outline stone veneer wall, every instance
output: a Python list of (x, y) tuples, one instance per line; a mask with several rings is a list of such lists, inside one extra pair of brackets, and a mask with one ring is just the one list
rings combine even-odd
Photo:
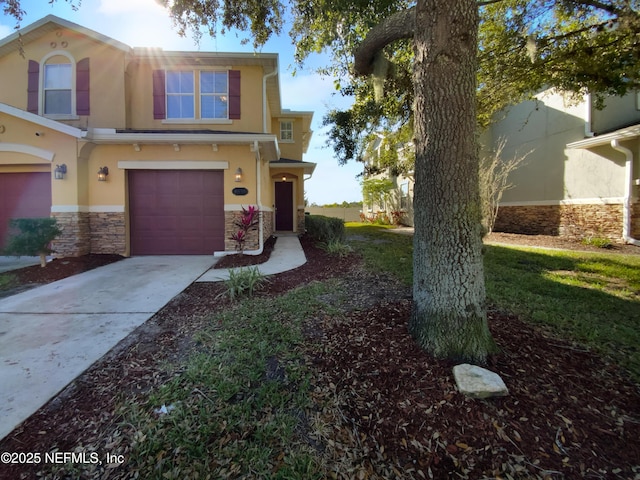
[(636, 201), (636, 203), (632, 205), (631, 226), (631, 236), (636, 239), (640, 239), (640, 201)]
[(295, 232), (299, 235), (303, 235), (306, 231), (305, 220), (305, 209), (303, 208), (297, 210), (297, 232)]
[(91, 234), (91, 253), (102, 254), (118, 254), (123, 255), (126, 251), (126, 243), (125, 212), (93, 212), (89, 214)]
[[(236, 251), (236, 242), (230, 238), (235, 233), (239, 230), (238, 226), (235, 223), (240, 220), (243, 211), (225, 211), (225, 251), (232, 252)], [(248, 232), (244, 247), (246, 251), (259, 249), (259, 227)], [(259, 212), (261, 222), (264, 222), (265, 212)], [(267, 237), (265, 231), (265, 240)]]
[(58, 226), (61, 228), (62, 232), (60, 236), (52, 242), (52, 248), (56, 257), (80, 256), (91, 253), (91, 237), (89, 212), (53, 212), (52, 215), (57, 221)]
[(573, 204), (569, 205), (512, 206), (500, 206), (494, 229), (497, 232), (539, 235), (556, 235), (576, 239), (580, 239), (590, 236), (606, 237), (616, 242), (622, 242), (623, 209), (621, 204)]

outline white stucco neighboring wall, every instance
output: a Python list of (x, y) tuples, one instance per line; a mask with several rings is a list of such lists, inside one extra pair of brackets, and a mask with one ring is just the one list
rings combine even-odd
[(599, 203), (603, 201), (609, 203), (621, 203), (624, 192), (624, 156), (608, 146), (590, 150), (566, 148), (566, 144), (584, 139), (586, 134), (585, 125), (593, 111), (589, 104), (589, 96), (577, 101), (568, 95), (549, 90), (536, 95), (536, 100), (524, 102), (512, 108), (490, 128), (489, 133), (483, 136), (495, 145), (502, 138), (508, 139), (502, 155), (506, 158), (528, 155), (524, 164), (511, 174), (510, 181), (514, 186), (503, 194), (502, 205), (546, 205), (577, 202)]

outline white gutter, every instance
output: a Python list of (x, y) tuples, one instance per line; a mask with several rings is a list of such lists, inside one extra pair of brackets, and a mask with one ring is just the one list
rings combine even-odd
[(623, 238), (626, 243), (640, 246), (640, 241), (635, 239), (630, 236), (631, 230), (631, 217), (632, 195), (633, 163), (633, 154), (631, 150), (620, 145), (618, 139), (612, 139), (611, 144), (612, 148), (624, 154), (626, 159), (625, 166), (625, 189), (623, 207)]
[(278, 69), (277, 64), (275, 68), (271, 73), (263, 75), (263, 133), (268, 133), (267, 124), (268, 119), (267, 116), (267, 91), (266, 87), (267, 79), (272, 77), (278, 74)]

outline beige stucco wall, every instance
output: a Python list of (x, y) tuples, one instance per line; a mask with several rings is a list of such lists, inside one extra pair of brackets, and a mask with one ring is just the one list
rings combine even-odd
[[(137, 153), (131, 145), (99, 145), (94, 148), (88, 162), (89, 182), (89, 206), (126, 206), (126, 170), (119, 167), (119, 162), (139, 162), (148, 163), (150, 168), (154, 168), (154, 162), (160, 162), (164, 164), (162, 168), (166, 167), (168, 162), (180, 170), (180, 162), (227, 162), (229, 168), (225, 169), (224, 180), (225, 204), (255, 204), (257, 200), (255, 165), (255, 154), (250, 151), (249, 145), (242, 146), (219, 145), (216, 153), (210, 145), (181, 145), (178, 153), (171, 145), (141, 145), (141, 151)], [(106, 182), (97, 182), (97, 175), (98, 169), (105, 166), (109, 167), (109, 174)], [(246, 196), (239, 197), (232, 194), (232, 190), (237, 187), (246, 187), (249, 191)], [(242, 168), (242, 182), (235, 182), (235, 173), (237, 168)]]
[(125, 128), (124, 74), (126, 58), (125, 52), (66, 29), (61, 28), (54, 32), (47, 33), (35, 41), (24, 45), (24, 58), (17, 50), (13, 53), (0, 57), (0, 71), (2, 71), (2, 87), (0, 91), (0, 102), (25, 110), (27, 109), (27, 84), (29, 59), (40, 63), (40, 74), (43, 70), (42, 62), (51, 55), (70, 56), (73, 60), (74, 82), (75, 80), (75, 62), (90, 57), (90, 97), (91, 117), (82, 116), (72, 120), (61, 120), (62, 122), (79, 128), (98, 127)]
[(622, 97), (612, 96), (608, 96), (605, 101), (605, 108), (601, 110), (592, 108), (591, 130), (597, 133), (601, 133), (610, 132), (611, 130), (638, 123), (640, 123), (640, 105), (637, 92)]
[[(239, 66), (228, 65), (228, 60), (223, 64), (213, 64), (210, 60), (208, 64), (196, 65), (176, 65), (167, 60), (161, 58), (154, 60), (140, 60), (129, 65), (127, 72), (127, 82), (130, 93), (126, 94), (129, 100), (129, 121), (126, 127), (134, 129), (207, 129), (261, 133), (263, 129), (262, 124), (262, 82), (263, 68), (258, 66)], [(196, 72), (200, 70), (239, 70), (241, 81), (241, 120), (225, 121), (205, 120), (201, 121), (165, 120), (154, 120), (153, 115), (153, 91), (152, 74), (153, 70), (165, 68), (187, 70)], [(194, 75), (196, 84), (194, 91), (198, 91), (199, 74)], [(196, 117), (199, 117), (199, 102), (196, 98), (195, 104), (196, 110)]]
[[(0, 172), (10, 172), (45, 171), (52, 172), (57, 164), (67, 164), (67, 173), (63, 180), (54, 181), (52, 176), (52, 208), (61, 205), (78, 205), (79, 201), (78, 193), (82, 189), (77, 187), (85, 181), (82, 174), (82, 169), (78, 167), (77, 154), (77, 139), (73, 137), (49, 128), (38, 126), (24, 120), (0, 113), (0, 125), (4, 126), (4, 131), (0, 135), (0, 142), (11, 144), (14, 151), (0, 152)], [(21, 149), (36, 149), (44, 155), (54, 154), (52, 160), (45, 159), (38, 155), (16, 151)], [(37, 137), (36, 132), (40, 133)]]
[[(272, 132), (277, 135), (282, 159), (283, 158), (298, 160), (302, 160), (303, 154), (303, 134), (305, 133), (303, 127), (303, 121), (301, 117), (277, 117), (279, 118), (272, 118), (271, 125)], [(293, 141), (291, 142), (280, 141), (280, 121), (293, 121)]]
[(622, 197), (624, 193), (624, 166), (622, 156), (609, 147), (594, 150), (566, 149), (567, 143), (585, 139), (585, 119), (587, 115), (587, 105), (585, 101), (577, 103), (569, 97), (552, 92), (542, 92), (536, 101), (525, 102), (510, 109), (507, 116), (494, 124), (482, 138), (484, 152), (488, 149), (487, 143), (497, 144), (502, 137), (508, 139), (502, 155), (507, 159), (527, 155), (525, 163), (512, 173), (509, 180), (515, 187), (504, 192), (502, 204), (551, 204), (567, 201)]

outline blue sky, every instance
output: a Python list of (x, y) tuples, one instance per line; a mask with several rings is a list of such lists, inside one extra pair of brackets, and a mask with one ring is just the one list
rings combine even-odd
[[(262, 48), (261, 53), (279, 53), (282, 108), (315, 112), (312, 127), (314, 134), (304, 160), (318, 163), (313, 177), (305, 183), (306, 196), (310, 203), (324, 204), (336, 202), (361, 200), (361, 188), (357, 176), (362, 170), (360, 165), (353, 162), (345, 166), (339, 166), (331, 148), (326, 147), (327, 129), (321, 126), (322, 118), (330, 108), (347, 108), (352, 101), (335, 94), (333, 79), (315, 74), (313, 69), (329, 59), (324, 55), (312, 55), (301, 70), (292, 76), (294, 48), (286, 32), (281, 37), (272, 39)], [(21, 0), (22, 6), (27, 13), (20, 26), (25, 26), (49, 14), (53, 14), (91, 29), (120, 41), (132, 47), (160, 47), (166, 50), (192, 50), (230, 52), (253, 52), (252, 44), (242, 45), (241, 40), (247, 36), (243, 33), (233, 33), (215, 38), (203, 37), (198, 46), (191, 37), (182, 38), (176, 33), (166, 12), (153, 0), (83, 0), (79, 9), (75, 11), (63, 0), (58, 0), (52, 5), (46, 0)], [(0, 39), (14, 32), (16, 21), (12, 18), (1, 16), (0, 21)]]

